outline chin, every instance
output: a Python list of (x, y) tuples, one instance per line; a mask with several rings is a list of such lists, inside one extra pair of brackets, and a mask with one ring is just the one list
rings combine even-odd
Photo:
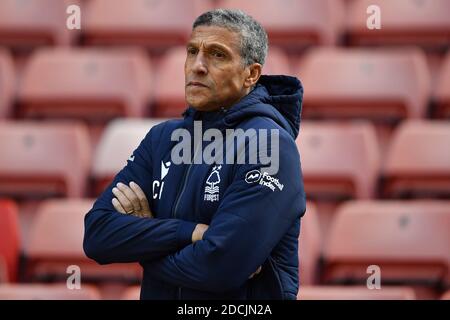
[(197, 110), (204, 110), (206, 106), (207, 105), (203, 102), (196, 99), (186, 99), (187, 104)]

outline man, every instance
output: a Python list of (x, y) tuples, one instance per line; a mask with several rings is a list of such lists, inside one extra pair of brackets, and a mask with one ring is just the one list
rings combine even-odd
[[(298, 239), (301, 217), (305, 211), (305, 199), (299, 157), (295, 142), (299, 129), (303, 89), (296, 78), (284, 76), (260, 76), (268, 49), (267, 36), (260, 24), (241, 11), (217, 9), (203, 14), (195, 20), (187, 49), (185, 67), (185, 94), (188, 107), (183, 119), (164, 122), (152, 128), (105, 192), (101, 195), (85, 218), (84, 250), (89, 257), (102, 264), (121, 262), (139, 262), (144, 269), (140, 299), (296, 299), (298, 288)], [(225, 146), (221, 155), (220, 147), (212, 155), (216, 161), (208, 162), (200, 156), (214, 143), (212, 138), (196, 142), (195, 136), (201, 122), (201, 133), (212, 132), (228, 136), (233, 132), (244, 133), (245, 137)], [(180, 140), (173, 132), (187, 132), (190, 136), (185, 153), (189, 153), (189, 163), (180, 163), (176, 158)], [(261, 155), (265, 153), (276, 155), (269, 167)], [(268, 150), (255, 150), (255, 141), (264, 142), (264, 138), (270, 139), (270, 144), (257, 144)]]

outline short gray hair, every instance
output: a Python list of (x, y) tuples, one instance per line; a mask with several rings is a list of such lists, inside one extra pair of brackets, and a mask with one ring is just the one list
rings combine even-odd
[(225, 28), (240, 34), (241, 40), (240, 49), (243, 62), (246, 66), (257, 63), (264, 65), (268, 50), (268, 39), (267, 34), (262, 26), (253, 18), (241, 10), (229, 9), (216, 9), (204, 13), (195, 20), (193, 24), (192, 30), (199, 26), (216, 26)]

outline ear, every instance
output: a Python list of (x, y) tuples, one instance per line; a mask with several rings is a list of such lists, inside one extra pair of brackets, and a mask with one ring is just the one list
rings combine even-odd
[(256, 84), (260, 77), (262, 72), (262, 65), (258, 63), (254, 63), (247, 67), (247, 76), (244, 81), (244, 87), (246, 88), (250, 88), (254, 86)]

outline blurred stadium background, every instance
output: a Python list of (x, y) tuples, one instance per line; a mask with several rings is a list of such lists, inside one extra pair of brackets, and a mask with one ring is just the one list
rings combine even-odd
[[(300, 235), (301, 281), (300, 299), (450, 299), (450, 27), (450, 1), (446, 0), (157, 0), (0, 0), (0, 198), (0, 299), (138, 299), (140, 268), (137, 264), (99, 266), (85, 257), (82, 250), (83, 216), (91, 207), (93, 200), (124, 165), (129, 155), (152, 126), (166, 118), (179, 117), (184, 109), (184, 45), (194, 20), (202, 12), (215, 7), (240, 8), (252, 15), (264, 25), (269, 34), (270, 50), (264, 73), (296, 75), (305, 86), (303, 120), (297, 144), (301, 153), (305, 185), (309, 203)], [(81, 8), (81, 30), (68, 30), (66, 7), (77, 3)], [(368, 30), (366, 8), (373, 3), (381, 8), (381, 30)], [(82, 290), (67, 290), (68, 265), (81, 267)], [(369, 265), (378, 265), (381, 271), (381, 290), (369, 290), (366, 286)]]

